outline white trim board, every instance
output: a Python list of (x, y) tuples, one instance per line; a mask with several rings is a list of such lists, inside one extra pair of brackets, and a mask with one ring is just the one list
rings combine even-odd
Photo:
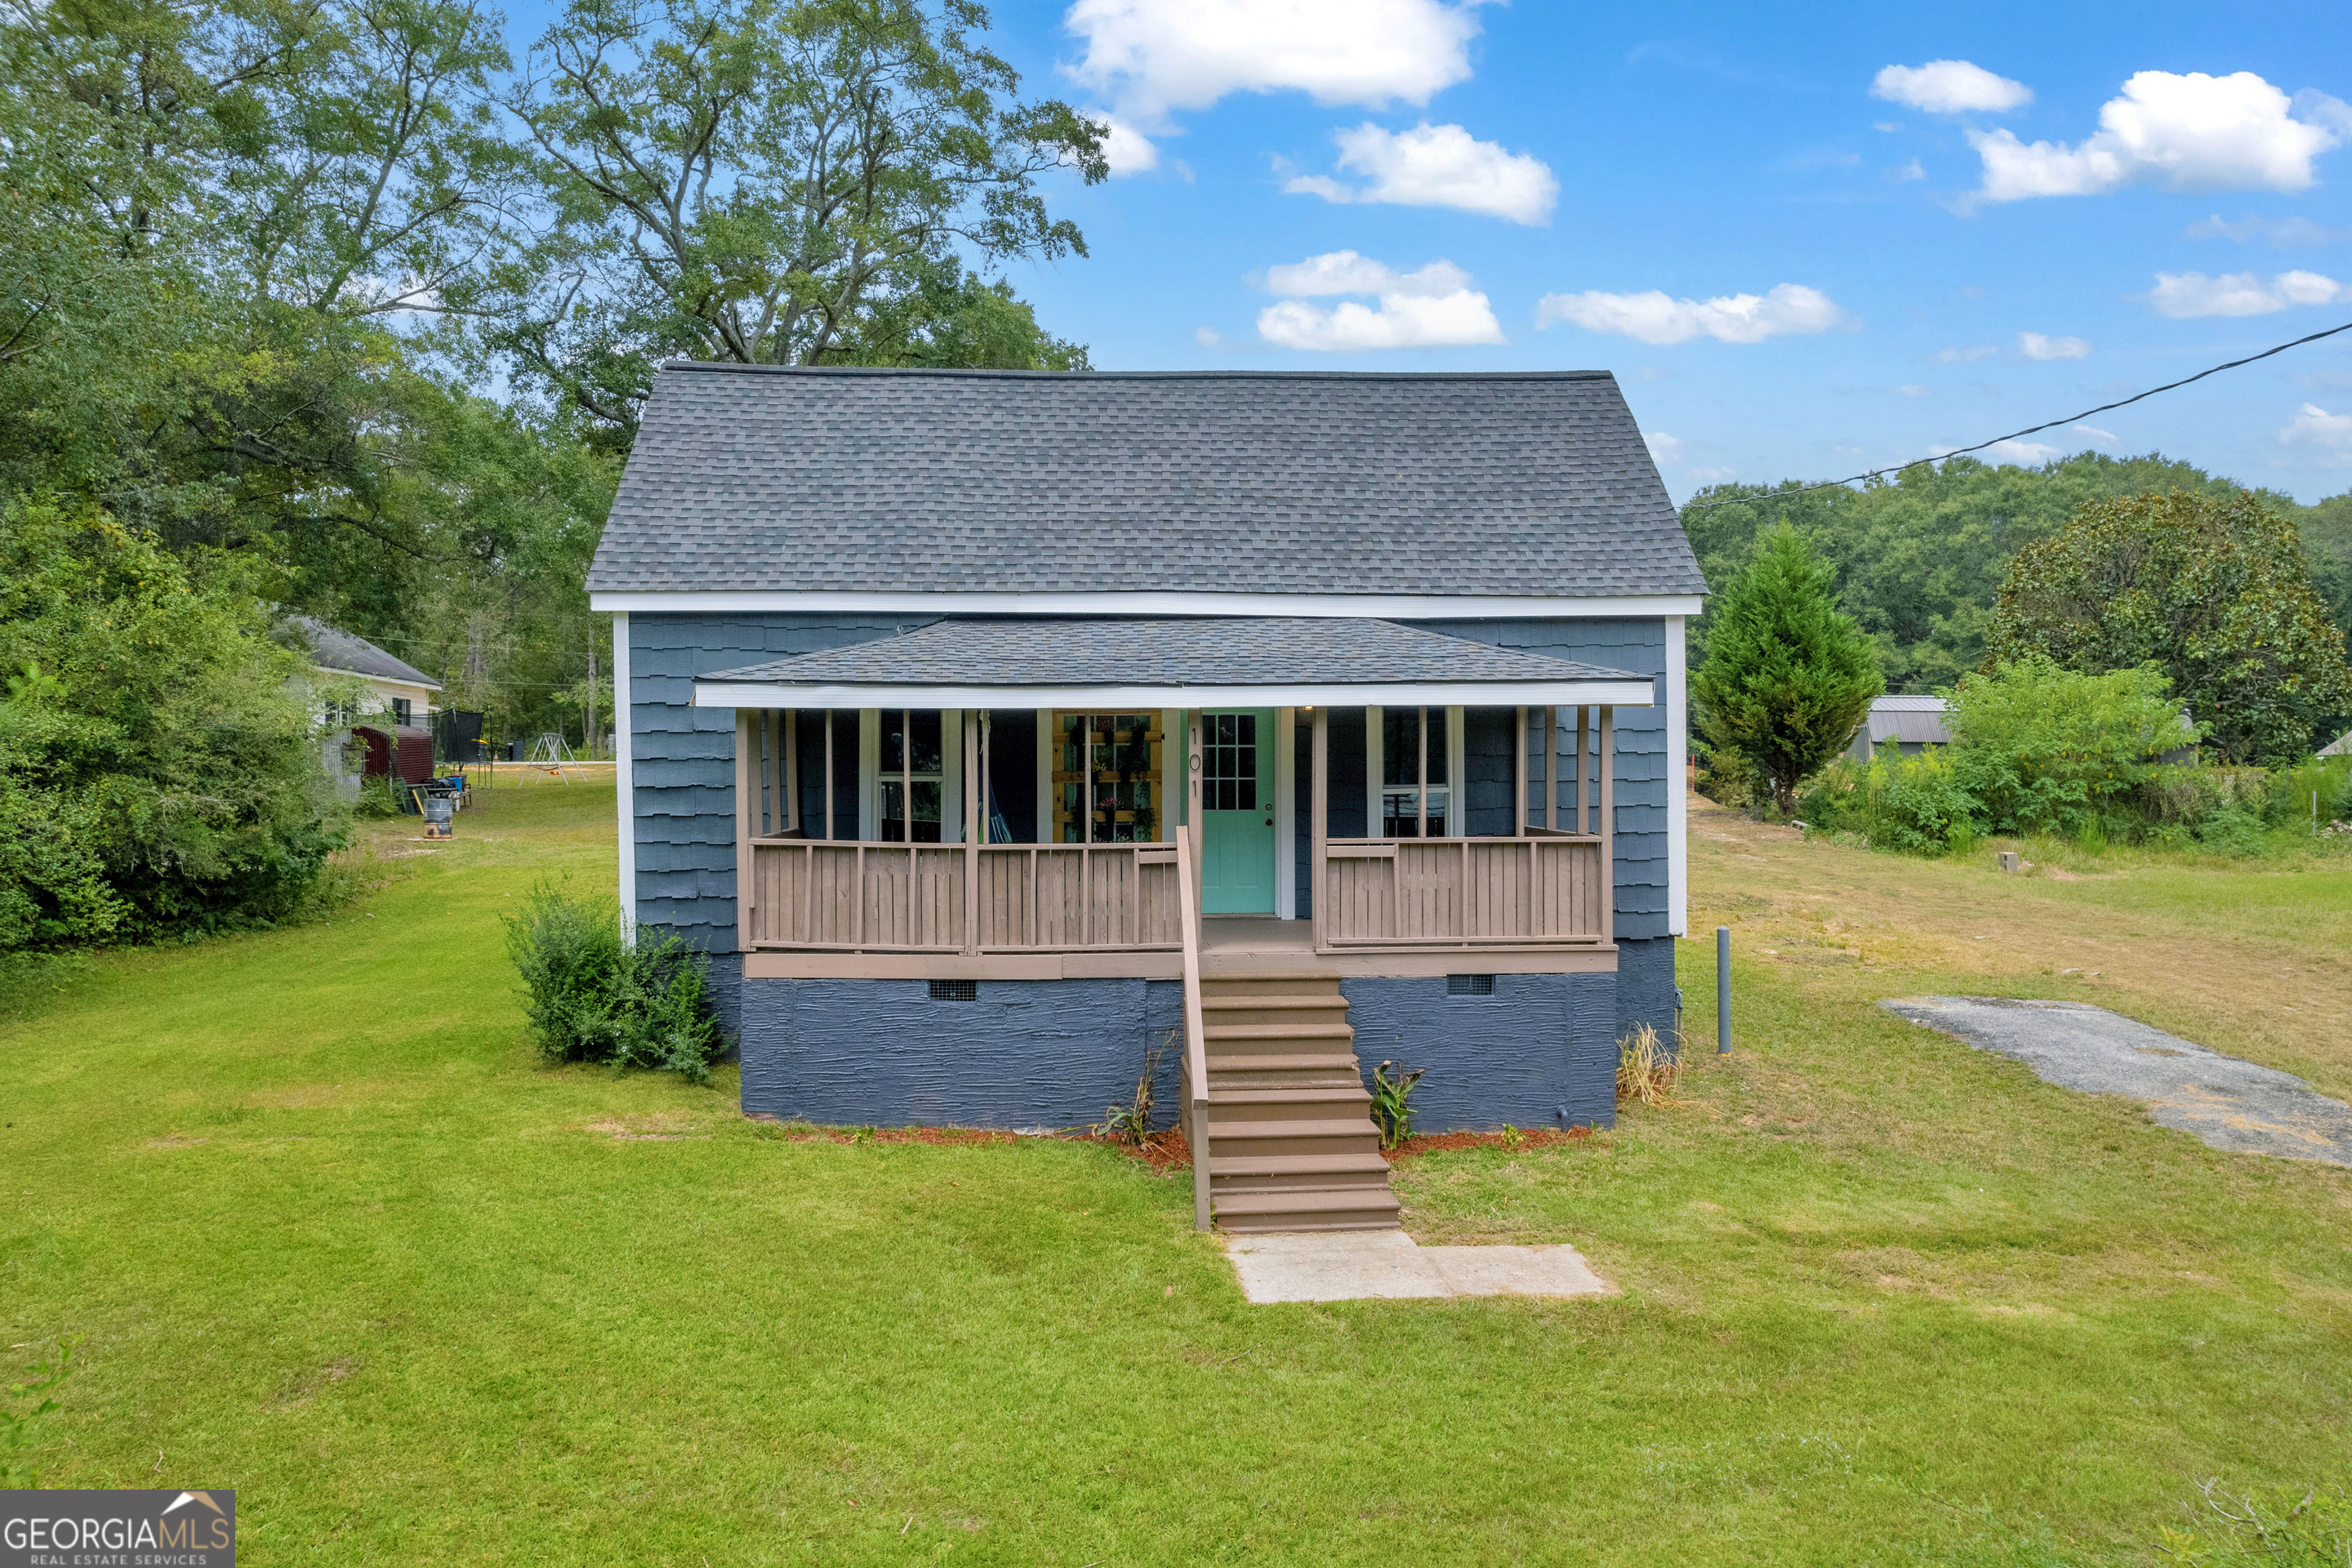
[(1302, 616), (1322, 618), (1467, 619), (1638, 618), (1701, 614), (1702, 595), (1515, 596), (1182, 592), (1071, 593), (789, 592), (740, 590), (592, 593), (592, 607), (601, 611), (673, 613), (839, 613), (892, 615)]
[(1667, 742), (1667, 791), (1669, 868), (1669, 935), (1684, 936), (1688, 931), (1687, 762), (1687, 720), (1685, 620), (1675, 616), (1666, 619), (1664, 644), (1665, 654), (1664, 699)]
[(613, 667), (616, 704), (614, 731), (617, 793), (617, 888), (624, 939), (634, 944), (636, 921), (633, 748), (634, 706), (632, 701), (628, 615), (625, 611), (612, 616)]
[(1355, 684), (1209, 687), (1132, 686), (790, 686), (768, 683), (699, 681), (694, 685), (693, 706), (703, 708), (859, 710), (906, 707), (928, 708), (1126, 710), (1154, 707), (1215, 708), (1404, 706), (1653, 706), (1657, 697), (1654, 681), (1643, 679), (1508, 683)]

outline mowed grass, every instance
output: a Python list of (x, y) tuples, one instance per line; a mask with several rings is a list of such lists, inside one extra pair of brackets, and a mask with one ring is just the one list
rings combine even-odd
[[(2066, 882), (1865, 855), (1705, 812), (1694, 821), (1694, 930), (1737, 929), (1738, 1052), (1687, 1074), (1680, 1100), (1571, 1149), (1427, 1156), (1399, 1173), (1411, 1225), (1426, 1239), (1571, 1240), (1624, 1289), (1614, 1299), (1246, 1306), (1213, 1243), (1189, 1232), (1189, 1188), (1097, 1147), (1039, 1140), (982, 1148), (793, 1141), (736, 1116), (730, 1071), (708, 1088), (537, 1062), (506, 971), (499, 919), (542, 875), (601, 889), (612, 874), (611, 788), (502, 784), (449, 847), (389, 862), (402, 873), (325, 924), (102, 960), (97, 975), (1, 1031), (0, 1333), (15, 1351), (80, 1335), (82, 1364), (42, 1452), (51, 1486), (234, 1486), (245, 1561), (920, 1563), (2144, 1562), (2210, 1475), (2242, 1487), (2342, 1477), (2352, 1403), (2352, 1172), (2226, 1155), (1880, 1012), (1876, 998), (1940, 990), (2094, 996), (2236, 1051), (2352, 1072), (2342, 1021), (2347, 886), (2337, 874), (2149, 873)], [(1710, 947), (1686, 949), (1693, 1037), (1712, 1039)], [(2229, 987), (2186, 960), (2200, 932), (2228, 947)], [(2270, 1021), (2295, 996), (2338, 1009), (2302, 1031)], [(373, 829), (380, 851), (418, 851), (404, 823)]]

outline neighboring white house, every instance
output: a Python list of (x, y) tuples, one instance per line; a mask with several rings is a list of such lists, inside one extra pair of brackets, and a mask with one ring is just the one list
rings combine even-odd
[(2318, 751), (2317, 755), (2324, 757), (2352, 755), (2352, 730)]
[(1945, 745), (1951, 740), (1945, 721), (1949, 706), (1944, 699), (1932, 696), (1894, 695), (1874, 699), (1864, 720), (1855, 730), (1848, 753), (1855, 759), (1867, 761), (1885, 742), (1895, 741), (1903, 755), (1916, 755), (1930, 745)]
[(342, 714), (319, 713), (320, 721), (335, 720), (340, 725), (323, 737), (321, 764), (347, 795), (356, 795), (363, 777), (392, 773), (414, 784), (431, 773), (433, 750), (429, 724), (442, 685), (366, 639), (308, 616), (295, 616), (288, 623), (306, 644), (317, 673), (341, 682), (356, 681), (364, 694)]
[(315, 667), (321, 674), (359, 679), (372, 700), (362, 703), (362, 711), (379, 710), (389, 714), (395, 725), (424, 728), (443, 687), (424, 673), (363, 638), (307, 616), (297, 616), (290, 619), (308, 645)]

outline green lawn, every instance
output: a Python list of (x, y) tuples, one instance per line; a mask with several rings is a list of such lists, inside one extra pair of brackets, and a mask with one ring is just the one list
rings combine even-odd
[[(323, 925), (101, 960), (97, 974), (0, 1033), (10, 1092), (0, 1149), (0, 1328), (14, 1351), (81, 1335), (83, 1364), (47, 1434), (48, 1485), (235, 1487), (247, 1561), (1012, 1563), (2143, 1561), (2209, 1475), (2242, 1487), (2339, 1479), (2352, 1452), (2352, 1172), (2230, 1156), (1880, 1013), (1873, 998), (1944, 989), (2093, 995), (2266, 1058), (2352, 1069), (2341, 1010), (2352, 877), (2158, 872), (2062, 883), (1869, 856), (1709, 816), (1694, 824), (1695, 928), (1738, 926), (1740, 1053), (1690, 1076), (1683, 1100), (1576, 1148), (1428, 1156), (1400, 1173), (1411, 1225), (1426, 1238), (1571, 1240), (1625, 1290), (1612, 1300), (1246, 1307), (1213, 1242), (1189, 1232), (1189, 1188), (1096, 1147), (1041, 1141), (975, 1148), (793, 1141), (735, 1116), (731, 1070), (709, 1088), (537, 1063), (508, 980), (498, 919), (540, 875), (609, 880), (611, 788), (502, 785), (449, 847), (392, 863), (401, 874)], [(2231, 1024), (2216, 979), (2177, 975), (2200, 926), (2228, 939), (2242, 989), (2340, 1009), (2311, 1028)], [(2075, 945), (2105, 942), (2121, 956), (2071, 977)], [(1712, 954), (1686, 950), (1692, 1001), (1706, 1003)]]

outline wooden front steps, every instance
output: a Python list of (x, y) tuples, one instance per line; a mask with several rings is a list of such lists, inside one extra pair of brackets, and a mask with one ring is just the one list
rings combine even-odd
[(1399, 1213), (1369, 1109), (1338, 974), (1318, 969), (1211, 972), (1201, 978), (1208, 1078), (1211, 1190), (1217, 1224), (1231, 1233), (1397, 1228)]

